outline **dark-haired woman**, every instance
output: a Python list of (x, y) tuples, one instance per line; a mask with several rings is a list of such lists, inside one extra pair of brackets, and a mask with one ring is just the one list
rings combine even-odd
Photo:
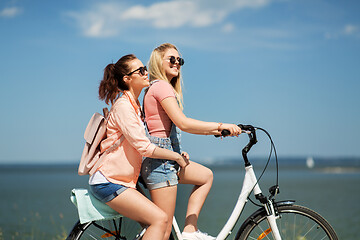
[(101, 151), (104, 151), (112, 146), (118, 140), (123, 137), (121, 144), (107, 155), (103, 163), (90, 178), (89, 181), (91, 192), (99, 199), (121, 214), (138, 222), (148, 225), (148, 229), (142, 239), (158, 240), (163, 239), (167, 224), (167, 216), (165, 212), (136, 190), (136, 184), (140, 172), (142, 161), (142, 157), (147, 157), (171, 159), (177, 162), (180, 166), (184, 167), (188, 164), (187, 160), (179, 154), (169, 150), (162, 149), (151, 143), (146, 136), (143, 123), (141, 117), (141, 110), (138, 98), (143, 88), (148, 86), (149, 82), (146, 68), (141, 61), (131, 54), (122, 57), (114, 64), (109, 64), (104, 71), (104, 77), (99, 86), (99, 98), (107, 103), (112, 105), (109, 115), (107, 127), (107, 137), (101, 144)]

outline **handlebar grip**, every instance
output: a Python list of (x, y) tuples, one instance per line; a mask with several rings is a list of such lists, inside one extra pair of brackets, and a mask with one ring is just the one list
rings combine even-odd
[(225, 137), (231, 134), (229, 130), (225, 129), (221, 131), (221, 135), (214, 135), (216, 138), (221, 137), (223, 137), (221, 136)]
[[(252, 125), (248, 125), (238, 124), (239, 127), (244, 131), (253, 131), (255, 129)], [(213, 135), (217, 138), (222, 136), (225, 137), (229, 135), (230, 135), (230, 131), (226, 129), (225, 129), (221, 131), (221, 135)]]
[(254, 130), (254, 127), (252, 125), (248, 125), (238, 124), (238, 125), (242, 130), (246, 131), (250, 131)]
[(225, 137), (231, 134), (229, 130), (225, 129), (221, 131), (221, 135)]

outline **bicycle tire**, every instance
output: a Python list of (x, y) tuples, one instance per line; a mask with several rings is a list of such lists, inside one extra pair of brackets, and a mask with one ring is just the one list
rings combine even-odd
[[(314, 211), (302, 206), (296, 205), (284, 205), (280, 206), (275, 206), (279, 214), (279, 219), (276, 220), (282, 240), (302, 240), (313, 239), (334, 240), (338, 240), (336, 233), (329, 223), (320, 215)], [(236, 240), (259, 239), (267, 239), (271, 240), (274, 239), (271, 233), (271, 230), (267, 222), (265, 209), (255, 213), (247, 219), (243, 225), (239, 230), (235, 238)]]
[(108, 220), (94, 221), (82, 224), (78, 221), (73, 228), (66, 240), (70, 240), (105, 239), (109, 240), (113, 239), (122, 240), (132, 240), (141, 239), (144, 230), (139, 223), (128, 218), (121, 217), (114, 219)]

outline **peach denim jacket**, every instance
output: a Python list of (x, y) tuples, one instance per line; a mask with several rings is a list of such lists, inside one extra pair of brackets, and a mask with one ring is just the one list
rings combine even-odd
[(156, 147), (155, 145), (150, 142), (145, 133), (144, 123), (142, 121), (139, 115), (140, 108), (135, 104), (135, 100), (131, 93), (126, 91), (113, 105), (109, 116), (107, 127), (107, 137), (102, 142), (100, 146), (102, 152), (114, 144), (123, 134), (125, 138), (119, 146), (119, 147), (108, 154), (101, 165), (98, 169), (110, 182), (123, 185), (128, 187), (135, 188), (141, 169), (142, 160), (142, 156), (147, 157), (151, 156)]

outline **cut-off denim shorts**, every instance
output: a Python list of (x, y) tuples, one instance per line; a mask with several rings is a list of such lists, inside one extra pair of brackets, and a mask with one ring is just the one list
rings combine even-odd
[(109, 182), (107, 183), (96, 184), (94, 185), (90, 185), (90, 190), (93, 195), (99, 200), (104, 203), (108, 202), (112, 200), (126, 190), (128, 187), (121, 185)]
[[(142, 164), (141, 175), (148, 189), (152, 190), (165, 187), (177, 185), (178, 183), (178, 176), (177, 174), (180, 169), (180, 167), (177, 162), (169, 160), (149, 158), (145, 158)], [(160, 147), (163, 148), (180, 153), (180, 149), (179, 142), (170, 140), (170, 138), (161, 138), (152, 136), (148, 136), (151, 142)]]

